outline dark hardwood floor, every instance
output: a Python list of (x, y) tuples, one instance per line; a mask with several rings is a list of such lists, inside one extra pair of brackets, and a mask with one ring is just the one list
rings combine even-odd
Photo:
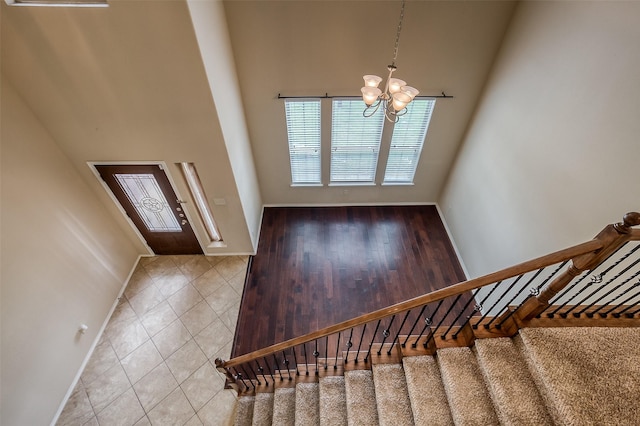
[[(265, 208), (258, 250), (249, 268), (237, 325), (232, 356), (236, 356), (346, 320), (464, 280), (464, 274), (435, 206), (394, 206), (382, 207)], [(454, 309), (460, 312), (469, 296), (458, 301)]]

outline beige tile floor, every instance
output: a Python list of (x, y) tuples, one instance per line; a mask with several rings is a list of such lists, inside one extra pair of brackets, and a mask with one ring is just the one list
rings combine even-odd
[(225, 359), (229, 358), (244, 282), (248, 258), (243, 256), (208, 257), (201, 256), (158, 256), (141, 259), (106, 329), (56, 425), (189, 425), (227, 425), (231, 423), (236, 399), (234, 391), (223, 390), (224, 378), (215, 368), (214, 360), (218, 357)]

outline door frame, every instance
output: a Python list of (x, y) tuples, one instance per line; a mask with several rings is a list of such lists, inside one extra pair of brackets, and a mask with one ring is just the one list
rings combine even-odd
[(206, 246), (202, 241), (201, 230), (202, 225), (199, 221), (194, 223), (193, 217), (200, 217), (197, 215), (192, 215), (190, 211), (190, 206), (192, 203), (190, 198), (185, 198), (179, 191), (167, 164), (165, 161), (88, 161), (87, 164), (92, 172), (113, 202), (124, 218), (138, 237), (140, 241), (146, 248), (149, 255), (156, 255), (147, 242), (135, 224), (128, 215), (121, 204), (107, 184), (101, 177), (99, 172), (95, 166), (100, 165), (156, 165), (161, 166), (177, 198), (188, 202), (182, 203), (183, 210), (190, 224), (197, 223), (197, 226), (191, 226), (203, 254), (207, 255)]

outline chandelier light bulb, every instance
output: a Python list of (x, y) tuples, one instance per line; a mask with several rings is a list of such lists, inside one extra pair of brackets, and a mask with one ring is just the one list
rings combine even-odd
[(393, 94), (392, 103), (393, 108), (396, 112), (400, 111), (406, 107), (411, 101), (411, 97), (407, 94), (402, 92), (397, 92)]
[(374, 75), (365, 75), (363, 77), (365, 84), (366, 87), (370, 87), (377, 88), (382, 79), (381, 77)]
[(366, 86), (361, 88), (361, 90), (363, 97), (363, 101), (364, 101), (366, 105), (370, 106), (377, 101), (378, 97), (382, 94), (382, 92), (379, 88), (375, 87), (370, 87)]
[(416, 88), (409, 86), (403, 86), (401, 89), (402, 92), (408, 94), (411, 98), (412, 101), (419, 93), (419, 92)]
[(401, 91), (402, 86), (406, 86), (406, 82), (402, 80), (395, 78), (390, 78), (388, 81), (389, 88), (388, 89), (391, 94), (393, 94)]

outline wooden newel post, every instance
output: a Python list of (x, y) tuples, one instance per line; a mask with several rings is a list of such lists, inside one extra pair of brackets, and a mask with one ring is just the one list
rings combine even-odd
[(573, 279), (584, 271), (592, 268), (596, 266), (614, 252), (623, 244), (631, 239), (633, 232), (632, 227), (640, 225), (640, 213), (636, 212), (626, 213), (621, 222), (605, 227), (594, 239), (602, 243), (600, 248), (592, 252), (578, 256), (572, 259), (570, 266), (550, 283), (538, 296), (529, 298), (516, 313), (520, 320), (528, 320), (534, 318), (545, 310), (549, 305), (550, 300), (569, 284)]
[(230, 389), (230, 388), (234, 389), (238, 392), (238, 385), (235, 377), (224, 367), (225, 361), (220, 358), (216, 358), (215, 361), (216, 368), (220, 373), (224, 374), (226, 378), (225, 389)]

